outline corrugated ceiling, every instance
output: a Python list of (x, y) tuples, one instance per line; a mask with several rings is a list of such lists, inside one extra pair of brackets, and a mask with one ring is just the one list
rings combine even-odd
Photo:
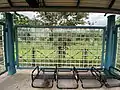
[(37, 11), (35, 10), (40, 11), (79, 11), (92, 12), (96, 12), (111, 13), (119, 13), (120, 15), (120, 0), (0, 0), (0, 11)]

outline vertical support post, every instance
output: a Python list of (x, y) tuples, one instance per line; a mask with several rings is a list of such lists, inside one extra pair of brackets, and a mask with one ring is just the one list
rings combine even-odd
[(7, 46), (7, 50), (8, 52), (7, 57), (8, 61), (7, 59), (8, 63), (7, 61), (8, 65), (8, 75), (12, 75), (16, 73), (15, 64), (14, 50), (14, 41), (13, 28), (13, 21), (12, 14), (8, 13), (6, 13), (6, 28), (7, 30), (6, 41), (8, 45)]
[(62, 54), (61, 56), (62, 52), (62, 47), (60, 46), (58, 46), (58, 59), (59, 57), (58, 62), (58, 67), (62, 67), (61, 66), (60, 62), (61, 64), (61, 58)]
[(15, 42), (16, 46), (15, 44), (16, 48), (16, 64), (18, 69), (19, 67), (19, 62), (18, 59), (19, 61), (18, 57), (19, 58), (18, 54), (19, 56), (18, 51), (19, 53), (18, 48), (18, 36), (17, 31), (17, 27), (15, 26), (14, 30), (15, 28)]
[(106, 51), (105, 64), (105, 68), (108, 70), (110, 66), (113, 66), (113, 50), (114, 52), (113, 48), (114, 46), (113, 42), (114, 44), (113, 39), (113, 33), (115, 25), (115, 15), (110, 15), (109, 17), (108, 15), (108, 19), (107, 23), (108, 21), (107, 28), (107, 37), (106, 41), (107, 39), (106, 44)]
[(4, 24), (3, 26), (3, 30), (4, 42), (4, 51), (5, 61), (5, 65), (6, 71), (8, 71), (7, 64), (7, 56), (6, 43), (7, 43), (6, 40), (6, 29)]
[(104, 52), (105, 50), (105, 35), (106, 27), (103, 31), (103, 36), (102, 47), (102, 51), (101, 64), (101, 68), (104, 68), (105, 60), (105, 56), (104, 58), (105, 54)]

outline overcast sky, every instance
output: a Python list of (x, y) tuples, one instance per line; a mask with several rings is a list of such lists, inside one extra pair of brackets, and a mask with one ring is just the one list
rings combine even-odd
[[(111, 15), (113, 14), (107, 14), (108, 15), (104, 16), (106, 14), (103, 13), (90, 13), (89, 15), (89, 19), (86, 21), (94, 22), (96, 26), (97, 25), (106, 25), (107, 23), (107, 16)], [(36, 14), (34, 13), (36, 12), (18, 12), (25, 15), (29, 17), (30, 18), (34, 18)], [(116, 18), (118, 16), (117, 14)]]

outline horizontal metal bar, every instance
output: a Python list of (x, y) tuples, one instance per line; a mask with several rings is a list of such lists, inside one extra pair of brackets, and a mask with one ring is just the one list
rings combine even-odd
[(13, 5), (11, 1), (12, 0), (7, 0), (11, 8), (12, 6), (13, 8)]
[[(59, 58), (39, 58), (39, 57), (38, 58), (34, 58), (35, 60), (44, 60), (44, 61), (53, 60), (56, 59), (56, 61), (59, 60)], [(82, 61), (83, 59), (70, 59), (70, 57), (69, 58), (63, 59), (63, 60), (66, 60), (69, 59), (69, 62), (70, 60), (73, 61), (73, 60), (79, 60)], [(19, 58), (19, 59), (32, 60), (32, 58)], [(100, 59), (94, 59), (94, 58), (89, 60), (90, 60), (94, 61), (95, 60), (97, 61), (97, 60), (100, 60)], [(20, 62), (20, 63), (28, 63), (28, 62)], [(49, 64), (54, 64), (54, 63), (49, 63)], [(32, 61), (30, 62), (29, 63), (32, 63)], [(87, 55), (84, 55), (84, 56), (87, 56)], [(94, 56), (94, 55), (91, 55), (91, 56)], [(48, 62), (45, 63), (48, 64)], [(41, 63), (40, 61), (39, 63)], [(78, 64), (78, 63), (75, 63)], [(88, 61), (90, 61), (88, 60)], [(31, 54), (32, 55), (32, 54)], [(62, 55), (62, 54), (61, 55)], [(29, 55), (30, 56), (30, 55)], [(62, 60), (61, 60), (62, 61)], [(67, 62), (67, 61), (66, 61)], [(38, 62), (37, 62), (38, 63)], [(43, 64), (43, 63), (42, 64)], [(63, 63), (64, 64), (64, 63)]]
[[(52, 63), (50, 61), (48, 62), (49, 59), (48, 60), (47, 59), (44, 59), (44, 62), (37, 62), (35, 64), (40, 64), (41, 65), (41, 64), (47, 64), (48, 65), (48, 64), (57, 64), (57, 62), (54, 62)], [(74, 63), (73, 61), (72, 63), (66, 63), (62, 61), (66, 61), (67, 59), (64, 60), (60, 60), (61, 61), (61, 63), (58, 63), (58, 64), (70, 65), (70, 64), (75, 64), (75, 65), (83, 64), (83, 63), (81, 62), (82, 60), (80, 61), (80, 63)], [(31, 62), (28, 61), (28, 62), (19, 62), (19, 64), (32, 64), (32, 59), (31, 59)], [(92, 59), (91, 61), (100, 61), (100, 59), (97, 59), (98, 60)], [(99, 62), (94, 63), (95, 65), (100, 65), (100, 63)], [(76, 61), (76, 59), (73, 59), (73, 60), (69, 59), (69, 61), (72, 61), (75, 60)], [(84, 64), (88, 64), (88, 62), (84, 62)], [(89, 65), (92, 65), (92, 63), (89, 63)], [(35, 60), (39, 60), (39, 59), (35, 59)], [(30, 60), (30, 59), (27, 59), (27, 60)], [(24, 59), (22, 61), (25, 60)], [(42, 61), (43, 59), (41, 59)], [(21, 60), (21, 59), (20, 59)], [(51, 60), (52, 60), (52, 59)], [(89, 61), (89, 60), (88, 60)]]
[(82, 28), (93, 29), (105, 29), (107, 27), (103, 26), (39, 26), (25, 25), (16, 25), (16, 27), (20, 27), (33, 28), (70, 28), (71, 30), (71, 28), (75, 29), (77, 28), (81, 28), (84, 29)]
[(109, 9), (106, 7), (107, 8), (95, 7), (81, 7), (83, 6), (76, 7), (76, 5), (74, 6), (49, 6), (37, 8), (31, 8), (28, 6), (16, 6), (9, 8), (11, 7), (2, 7), (1, 6), (0, 11), (5, 12), (6, 12), (10, 11), (8, 12), (13, 11), (40, 11), (49, 12), (47, 11), (51, 12), (55, 12), (53, 11), (58, 12), (64, 12), (62, 11), (67, 12), (92, 12), (107, 13), (113, 13), (120, 14), (120, 9), (113, 8)]
[[(36, 67), (19, 67), (16, 69), (34, 69)], [(76, 68), (76, 70), (91, 70), (91, 68)], [(41, 67), (40, 69), (56, 69), (54, 68), (45, 68)], [(74, 69), (72, 68), (57, 68), (60, 69)], [(97, 68), (95, 69), (101, 70), (104, 68)]]
[(75, 6), (79, 7), (80, 3), (80, 0), (77, 0), (77, 5)]
[(38, 8), (39, 6), (39, 2), (38, 4), (37, 0), (26, 0), (26, 1), (30, 7), (34, 8)]
[(45, 1), (46, 0), (42, 0), (43, 7), (45, 7), (46, 6)]
[(17, 67), (17, 69), (34, 69), (36, 67)]
[(113, 4), (114, 6), (115, 0), (111, 0), (109, 5), (108, 8), (112, 8)]
[[(91, 68), (76, 68), (76, 70), (91, 70)], [(59, 67), (56, 69), (74, 69), (72, 68), (59, 68)], [(43, 69), (55, 69), (53, 68), (40, 68)], [(95, 68), (99, 70), (103, 68)]]

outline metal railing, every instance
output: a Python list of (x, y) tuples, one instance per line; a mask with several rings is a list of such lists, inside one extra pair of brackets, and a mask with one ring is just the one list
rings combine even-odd
[(25, 68), (30, 68), (38, 65), (42, 67), (53, 67), (56, 65), (58, 65), (58, 67), (63, 67), (68, 68), (66, 67), (71, 67), (75, 66), (79, 68), (88, 68), (92, 66), (99, 67), (101, 67), (102, 64), (104, 59), (104, 51), (102, 51), (104, 47), (103, 43), (104, 39), (103, 34), (104, 36), (105, 27), (93, 26), (75, 26), (77, 27), (71, 26), (67, 26), (63, 27), (59, 26), (52, 26), (47, 27), (35, 26), (16, 26), (17, 34), (17, 40), (18, 46), (16, 46), (16, 52), (18, 52), (17, 56), (18, 67)]

